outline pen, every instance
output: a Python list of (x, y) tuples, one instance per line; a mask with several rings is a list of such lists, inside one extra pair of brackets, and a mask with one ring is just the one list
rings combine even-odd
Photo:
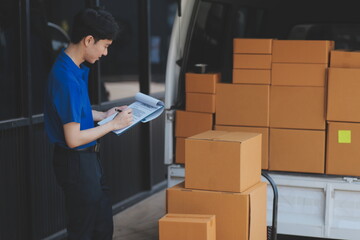
[[(117, 114), (122, 112), (122, 110), (120, 109), (116, 109), (114, 110), (118, 113)], [(131, 112), (128, 112), (129, 115)], [(126, 109), (125, 108), (125, 110), (126, 110)]]

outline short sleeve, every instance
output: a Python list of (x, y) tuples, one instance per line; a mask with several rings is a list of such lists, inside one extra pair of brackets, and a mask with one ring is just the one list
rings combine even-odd
[(54, 105), (59, 116), (62, 122), (62, 124), (66, 124), (72, 122), (81, 123), (81, 112), (82, 106), (81, 95), (81, 91), (80, 86), (75, 78), (68, 77), (68, 79), (59, 81), (55, 81), (55, 85), (56, 85), (53, 89), (53, 97)]

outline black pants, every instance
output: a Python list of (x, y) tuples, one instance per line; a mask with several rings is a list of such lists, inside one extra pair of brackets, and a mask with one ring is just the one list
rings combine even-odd
[(57, 180), (59, 184), (62, 188), (65, 196), (65, 205), (68, 219), (67, 230), (69, 240), (111, 240), (113, 233), (113, 225), (112, 210), (109, 193), (109, 188), (105, 186), (103, 173), (101, 163), (98, 158), (98, 154), (94, 152), (79, 152), (65, 149), (56, 146), (54, 150), (54, 169)]

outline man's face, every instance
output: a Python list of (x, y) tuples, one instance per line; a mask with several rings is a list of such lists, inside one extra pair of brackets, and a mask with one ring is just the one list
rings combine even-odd
[(108, 47), (112, 44), (112, 40), (104, 39), (100, 40), (95, 43), (95, 42), (94, 38), (91, 38), (91, 40), (89, 44), (87, 45), (85, 55), (85, 60), (90, 63), (93, 64), (103, 56), (106, 56), (108, 53)]

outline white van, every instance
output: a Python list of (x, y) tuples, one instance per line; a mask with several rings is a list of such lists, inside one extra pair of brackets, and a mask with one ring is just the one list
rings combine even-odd
[[(167, 64), (165, 102), (166, 112), (165, 135), (165, 157), (164, 161), (168, 166), (168, 173), (169, 187), (184, 179), (185, 173), (183, 165), (175, 164), (174, 157), (174, 140), (175, 110), (185, 108), (184, 77), (186, 72), (198, 72), (202, 70), (210, 72), (221, 72), (223, 82), (231, 82), (232, 76), (232, 48), (233, 38), (266, 38), (289, 39), (334, 40), (336, 49), (360, 49), (360, 15), (358, 10), (352, 6), (356, 6), (354, 1), (346, 1), (304, 0), (300, 1), (278, 0), (181, 0), (181, 16), (176, 18), (172, 33)], [(355, 177), (329, 176), (322, 174), (311, 174), (268, 172), (275, 181), (279, 189), (278, 224), (277, 232), (281, 234), (322, 238), (329, 239), (360, 239), (360, 186), (359, 179)], [(268, 196), (268, 225), (271, 225), (272, 207), (272, 192), (269, 187)], [(198, 68), (205, 65), (206, 69)]]

